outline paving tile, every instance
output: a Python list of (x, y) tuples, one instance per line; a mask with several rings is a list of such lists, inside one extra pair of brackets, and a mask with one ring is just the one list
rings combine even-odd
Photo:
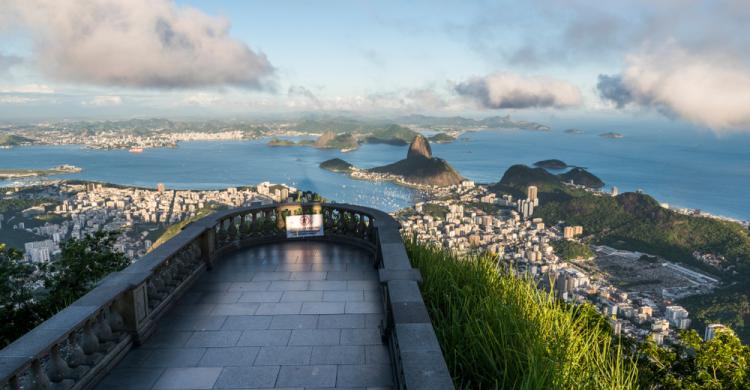
[(238, 316), (228, 316), (221, 329), (224, 330), (232, 330), (267, 329), (271, 323), (272, 316), (248, 315), (240, 315)]
[(353, 314), (360, 313), (364, 314), (369, 313), (382, 313), (383, 307), (381, 302), (346, 302), (346, 306), (345, 311), (348, 314)]
[(379, 329), (375, 328), (366, 328), (362, 329), (341, 329), (341, 345), (378, 345), (383, 343)]
[(190, 331), (220, 330), (222, 327), (227, 317), (225, 316), (197, 315), (170, 315), (160, 320), (167, 324), (171, 330)]
[(179, 304), (193, 304), (198, 303), (203, 296), (204, 296), (204, 292), (194, 291), (188, 291), (181, 297), (178, 299)]
[(365, 315), (361, 314), (337, 314), (333, 315), (320, 315), (319, 318), (317, 327), (321, 329), (332, 328), (338, 329), (349, 328), (364, 328), (365, 322)]
[(310, 265), (312, 271), (324, 272), (331, 271), (349, 271), (349, 264), (343, 263), (316, 263)]
[(253, 262), (255, 263), (238, 265), (232, 268), (245, 270), (251, 272), (269, 272), (276, 271), (278, 264), (267, 263), (263, 264), (258, 262)]
[(142, 346), (142, 348), (152, 349), (171, 348), (179, 348), (184, 347), (189, 338), (191, 337), (193, 332), (167, 331), (158, 331), (149, 338)]
[(312, 264), (301, 264), (293, 263), (291, 264), (282, 264), (276, 265), (275, 271), (279, 271), (284, 272), (282, 271), (297, 272), (307, 272), (312, 270)]
[(216, 304), (212, 312), (212, 315), (223, 315), (227, 316), (242, 315), (250, 315), (255, 314), (260, 306), (260, 303), (245, 302), (240, 303)]
[(191, 288), (191, 291), (199, 292), (218, 291), (227, 291), (233, 283), (229, 282), (207, 282), (203, 279), (199, 279)]
[(129, 351), (126, 355), (120, 362), (117, 367), (120, 368), (136, 367), (140, 367), (144, 366), (144, 361), (156, 350), (150, 349), (138, 348), (134, 348)]
[(211, 303), (199, 303), (195, 304), (177, 304), (171, 309), (170, 314), (179, 315), (210, 315), (216, 305)]
[(226, 367), (222, 370), (220, 375), (213, 388), (220, 389), (239, 389), (262, 388), (273, 388), (276, 382), (279, 371), (279, 367), (270, 366), (266, 367)]
[(251, 281), (282, 281), (289, 280), (291, 272), (257, 272)]
[(373, 262), (369, 260), (365, 261), (367, 262), (353, 262), (348, 264), (347, 267), (347, 271), (356, 271), (373, 272), (377, 272), (377, 269)]
[(336, 386), (356, 386), (369, 387), (392, 386), (392, 375), (390, 365), (343, 365), (339, 366), (336, 384)]
[(268, 288), (268, 291), (302, 291), (307, 290), (310, 283), (310, 281), (273, 281)]
[(280, 291), (251, 291), (247, 292), (243, 292), (241, 297), (239, 298), (238, 302), (254, 302), (263, 303), (276, 302), (280, 302), (281, 299), (284, 292)]
[(346, 302), (306, 302), (302, 304), (301, 314), (344, 314)]
[(256, 314), (261, 315), (271, 315), (294, 314), (299, 314), (301, 310), (302, 304), (301, 302), (283, 302), (281, 303), (261, 303), (256, 313)]
[(162, 349), (154, 350), (143, 362), (143, 367), (189, 367), (196, 366), (206, 351), (204, 348), (170, 348), (168, 349)]
[(298, 330), (293, 330), (289, 341), (289, 345), (313, 346), (320, 345), (338, 345), (340, 341), (340, 329), (300, 329)]
[(379, 281), (361, 280), (351, 280), (347, 282), (347, 290), (365, 290), (380, 291), (381, 287)]
[(237, 342), (237, 346), (283, 346), (288, 344), (290, 338), (291, 332), (290, 330), (245, 330)]
[(189, 368), (172, 368), (166, 369), (153, 388), (156, 389), (212, 389), (223, 369), (216, 367), (191, 367)]
[(290, 280), (325, 280), (326, 278), (327, 272), (292, 272)]
[(351, 291), (325, 291), (323, 297), (323, 301), (327, 302), (356, 301), (364, 301), (364, 291), (353, 290)]
[(223, 347), (234, 346), (242, 333), (242, 331), (231, 331), (223, 330), (221, 331), (211, 331), (195, 332), (188, 341), (186, 345), (188, 347)]
[(214, 274), (211, 281), (232, 282), (249, 282), (253, 280), (256, 272), (252, 272), (246, 271), (247, 272), (236, 271), (234, 272), (226, 271), (220, 273)]
[(364, 314), (365, 316), (365, 327), (368, 328), (377, 328), (382, 327), (382, 323), (385, 316), (381, 313), (377, 313), (373, 314), (371, 313), (369, 314)]
[(383, 297), (381, 291), (377, 290), (365, 290), (364, 293), (364, 300), (367, 301), (372, 301), (381, 302)]
[(268, 281), (261, 281), (259, 282), (253, 281), (249, 282), (240, 282), (230, 283), (230, 286), (228, 287), (228, 291), (266, 291), (272, 282)]
[(150, 389), (163, 373), (164, 369), (158, 368), (116, 368), (107, 375), (96, 388), (102, 390)]
[(323, 295), (323, 291), (287, 291), (283, 293), (282, 302), (318, 302), (322, 301)]
[(252, 366), (261, 347), (225, 347), (223, 348), (207, 348), (205, 353), (197, 365), (204, 366), (224, 367), (235, 366)]
[(311, 366), (282, 366), (277, 381), (277, 386), (283, 386), (328, 387), (333, 387), (336, 383), (337, 367), (334, 365), (315, 365)]
[(310, 281), (309, 286), (309, 290), (337, 291), (343, 290), (347, 290), (347, 281), (329, 281)]
[(349, 346), (317, 346), (313, 347), (310, 363), (311, 364), (365, 364), (365, 347), (351, 345)]
[(200, 303), (232, 303), (237, 302), (241, 295), (241, 292), (207, 292), (199, 299)]
[(254, 363), (255, 366), (261, 366), (270, 365), (274, 366), (281, 365), (304, 365), (309, 364), (312, 351), (312, 347), (308, 346), (269, 346), (267, 347), (262, 347)]
[(318, 315), (277, 315), (272, 317), (272, 320), (269, 329), (313, 329), (317, 327), (318, 319)]
[(389, 350), (386, 345), (369, 345), (365, 346), (366, 352), (366, 363), (371, 365), (372, 364), (391, 364), (391, 359)]
[(370, 279), (371, 277), (367, 276), (365, 271), (330, 271), (327, 275), (326, 280), (339, 281), (351, 281), (356, 280), (361, 281)]

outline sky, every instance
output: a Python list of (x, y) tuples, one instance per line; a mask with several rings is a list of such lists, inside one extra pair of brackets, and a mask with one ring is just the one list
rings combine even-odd
[(750, 38), (746, 32), (750, 3), (744, 0), (640, 0), (595, 2), (587, 1), (314, 1), (92, 0), (0, 0), (0, 116), (6, 119), (118, 118), (140, 116), (239, 116), (275, 113), (320, 112), (383, 115), (420, 114), (486, 116), (507, 114), (528, 120), (620, 118), (624, 120), (664, 122), (721, 134), (750, 133)]

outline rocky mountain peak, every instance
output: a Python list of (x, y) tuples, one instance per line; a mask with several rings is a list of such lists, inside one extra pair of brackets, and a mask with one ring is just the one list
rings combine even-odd
[(431, 148), (427, 139), (422, 135), (417, 135), (412, 142), (409, 147), (407, 155), (407, 159), (411, 159), (415, 157), (423, 157), (428, 159), (432, 158)]

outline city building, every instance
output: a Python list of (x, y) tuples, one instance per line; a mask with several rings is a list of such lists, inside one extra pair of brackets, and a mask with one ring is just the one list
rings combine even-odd
[(527, 189), (527, 199), (533, 203), (535, 207), (539, 205), (538, 194), (538, 188), (535, 186), (529, 186)]
[(667, 306), (665, 309), (665, 317), (675, 328), (680, 329), (687, 329), (690, 324), (690, 320), (688, 317), (688, 311), (681, 306), (676, 306)]
[(704, 335), (704, 340), (707, 341), (712, 340), (718, 333), (723, 331), (727, 331), (731, 332), (731, 329), (723, 325), (718, 323), (713, 323), (715, 324), (710, 324), (706, 327)]

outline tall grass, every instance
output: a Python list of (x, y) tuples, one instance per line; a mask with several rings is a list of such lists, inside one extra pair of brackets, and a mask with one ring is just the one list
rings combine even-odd
[(498, 270), (490, 259), (479, 256), (458, 257), (444, 250), (409, 241), (405, 245), (413, 266), (419, 268), (424, 278), (421, 288), (448, 365), (457, 387), (476, 389), (629, 389), (637, 387), (637, 374), (635, 366), (623, 358), (620, 346), (614, 343), (606, 326), (596, 326), (592, 320), (590, 308), (567, 305), (555, 299), (551, 294), (538, 290), (532, 281), (516, 277)]

